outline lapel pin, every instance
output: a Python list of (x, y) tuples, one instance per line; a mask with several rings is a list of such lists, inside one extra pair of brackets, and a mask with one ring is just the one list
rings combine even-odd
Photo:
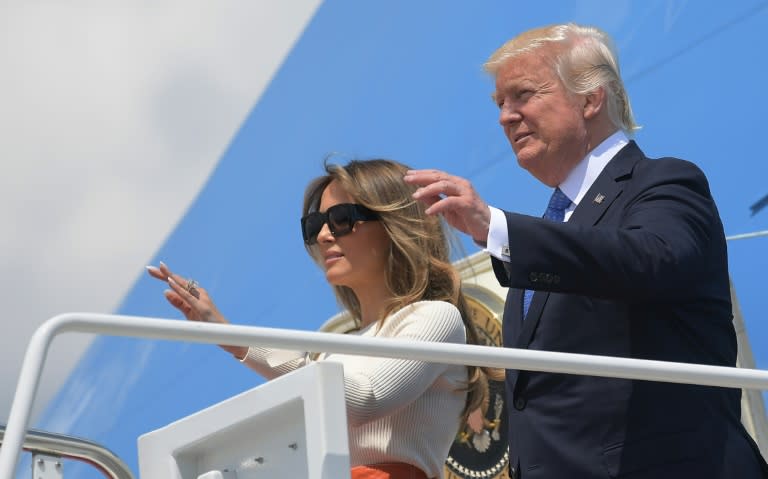
[(597, 204), (601, 204), (605, 198), (605, 195), (598, 193), (594, 199), (593, 202)]

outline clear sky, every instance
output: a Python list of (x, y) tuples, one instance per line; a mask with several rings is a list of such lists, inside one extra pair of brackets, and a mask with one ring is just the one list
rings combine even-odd
[[(390, 157), (417, 167), (437, 167), (470, 178), (489, 204), (539, 216), (550, 191), (520, 169), (498, 125), (490, 80), (480, 69), (485, 57), (516, 32), (544, 24), (572, 21), (600, 26), (615, 38), (637, 121), (643, 126), (635, 139), (649, 157), (676, 156), (695, 162), (707, 174), (728, 235), (768, 229), (768, 209), (751, 217), (749, 206), (768, 193), (766, 160), (761, 144), (768, 66), (762, 51), (768, 20), (766, 1), (542, 1), (528, 8), (516, 2), (412, 2), (404, 0), (378, 3), (341, 1), (305, 2), (291, 10), (233, 2), (192, 6), (179, 1), (129, 11), (84, 1), (81, 10), (47, 6), (0, 6), (0, 16), (40, 29), (34, 38), (19, 26), (8, 35), (25, 46), (15, 55), (12, 83), (0, 90), (16, 108), (16, 116), (0, 111), (0, 120), (13, 134), (0, 146), (9, 175), (3, 175), (3, 219), (20, 233), (5, 237), (3, 283), (14, 313), (4, 321), (30, 325), (6, 346), (19, 356), (33, 325), (56, 313), (77, 310), (168, 317), (178, 317), (162, 298), (162, 287), (144, 276), (143, 265), (160, 260), (203, 283), (232, 322), (312, 330), (338, 310), (322, 274), (305, 255), (298, 226), (303, 187), (320, 172), (323, 157)], [(36, 425), (104, 442), (135, 469), (137, 436), (262, 382), (214, 346), (108, 338), (97, 338)], [(762, 275), (768, 265), (768, 237), (729, 243), (730, 268), (758, 367), (768, 369), (768, 325), (764, 318), (768, 301)], [(82, 348), (53, 350), (49, 363), (72, 363)], [(17, 370), (1, 371), (12, 382)], [(466, 241), (468, 254), (477, 249)]]

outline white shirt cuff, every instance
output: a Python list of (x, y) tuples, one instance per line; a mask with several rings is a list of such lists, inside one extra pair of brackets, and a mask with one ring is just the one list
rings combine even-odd
[(509, 241), (506, 217), (503, 211), (495, 207), (489, 206), (491, 214), (487, 244), (485, 251), (494, 257), (502, 261), (510, 261)]

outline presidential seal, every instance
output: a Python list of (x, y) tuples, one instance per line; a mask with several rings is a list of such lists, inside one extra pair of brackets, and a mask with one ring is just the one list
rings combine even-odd
[[(496, 479), (508, 479), (507, 466), (509, 458), (507, 435), (507, 421), (505, 409), (504, 370), (493, 370), (488, 379), (488, 390), (487, 399), (481, 407), (470, 413), (466, 422), (461, 427), (451, 448), (444, 467), (445, 479), (466, 479), (473, 478)], [(493, 310), (503, 310), (503, 302), (500, 303), (494, 295), (473, 294), (472, 287), (465, 291), (470, 318), (477, 332), (479, 341), (484, 345), (502, 346), (502, 337), (500, 315)]]

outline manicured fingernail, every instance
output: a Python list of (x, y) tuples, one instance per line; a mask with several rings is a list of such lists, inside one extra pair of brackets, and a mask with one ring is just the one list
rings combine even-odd
[(168, 283), (170, 284), (177, 285), (177, 284), (173, 279), (173, 278), (169, 276), (168, 279)]
[(162, 261), (160, 261), (159, 264), (161, 267), (166, 268), (167, 268), (167, 265)]
[(160, 272), (159, 268), (156, 267), (151, 265), (148, 265), (144, 267), (149, 271), (158, 272)]

